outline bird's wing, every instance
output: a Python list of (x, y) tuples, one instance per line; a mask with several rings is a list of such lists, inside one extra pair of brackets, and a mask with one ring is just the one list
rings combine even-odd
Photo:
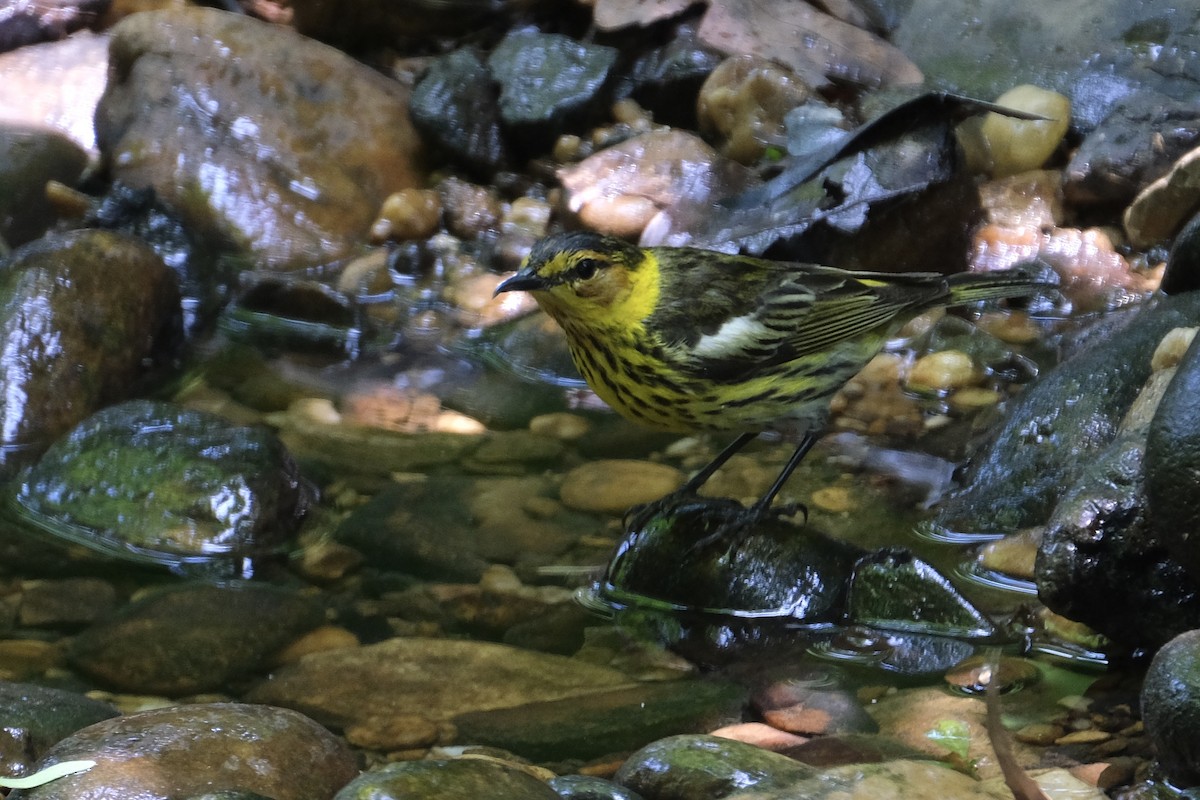
[(796, 268), (762, 289), (750, 309), (722, 321), (720, 326), (688, 343), (682, 359), (685, 371), (713, 379), (736, 380), (757, 370), (821, 351), (890, 322), (904, 310), (927, 305), (947, 293), (943, 277), (935, 274), (890, 275), (874, 273), (856, 273), (811, 265)]

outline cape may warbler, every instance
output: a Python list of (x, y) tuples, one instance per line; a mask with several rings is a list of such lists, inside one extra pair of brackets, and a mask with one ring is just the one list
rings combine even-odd
[(592, 389), (617, 412), (637, 422), (672, 431), (737, 431), (743, 435), (680, 491), (693, 492), (739, 448), (767, 428), (801, 436), (799, 447), (774, 485), (752, 510), (755, 519), (764, 514), (780, 487), (814, 442), (825, 421), (829, 398), (876, 354), (899, 325), (911, 315), (932, 307), (1027, 295), (1046, 285), (1020, 271), (957, 274), (857, 272), (810, 264), (782, 262), (691, 248), (643, 247), (588, 231), (553, 234), (537, 243), (518, 271), (498, 286), (495, 292), (526, 290), (564, 330), (573, 361)]

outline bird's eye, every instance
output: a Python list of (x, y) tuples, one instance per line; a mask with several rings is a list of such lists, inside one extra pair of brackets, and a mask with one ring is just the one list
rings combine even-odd
[(579, 279), (583, 280), (587, 280), (593, 277), (598, 270), (600, 265), (598, 261), (594, 259), (583, 259), (577, 263), (574, 270)]

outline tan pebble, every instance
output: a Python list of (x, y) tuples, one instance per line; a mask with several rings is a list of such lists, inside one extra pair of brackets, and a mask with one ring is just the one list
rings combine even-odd
[(845, 513), (853, 510), (856, 506), (850, 491), (847, 487), (824, 487), (813, 492), (810, 497), (810, 503), (814, 508), (831, 513)]
[(742, 742), (769, 750), (779, 751), (805, 743), (810, 738), (800, 736), (757, 722), (749, 722), (725, 726), (712, 731), (710, 735)]
[(578, 135), (570, 134), (563, 134), (556, 140), (552, 150), (552, 157), (556, 162), (565, 163), (577, 161), (585, 152), (582, 139)]
[(1094, 744), (1106, 741), (1111, 738), (1111, 734), (1107, 732), (1091, 728), (1090, 729), (1074, 731), (1066, 734), (1055, 741), (1055, 744), (1062, 746), (1076, 744)]
[(486, 433), (486, 426), (480, 421), (461, 413), (450, 410), (441, 410), (433, 420), (432, 430), (439, 432), (467, 435), (477, 435)]
[(966, 387), (952, 393), (948, 399), (951, 408), (961, 412), (974, 411), (994, 406), (1000, 402), (1002, 395), (997, 391), (980, 387)]
[(1003, 342), (1011, 344), (1030, 344), (1042, 339), (1042, 334), (1038, 326), (1026, 313), (1020, 312), (1010, 313), (990, 313), (982, 315), (977, 322), (978, 327)]
[(437, 743), (439, 731), (436, 723), (421, 716), (409, 714), (390, 714), (386, 716), (368, 718), (347, 726), (344, 732), (347, 740), (353, 745), (373, 750), (392, 751), (401, 751), (432, 746)]
[(293, 641), (276, 655), (276, 662), (280, 664), (292, 663), (311, 653), (322, 652), (359, 646), (360, 642), (352, 632), (335, 625), (323, 625)]
[(379, 234), (383, 234), (383, 238), (398, 240), (424, 239), (432, 235), (437, 231), (441, 214), (441, 198), (437, 191), (410, 188), (394, 193), (386, 198), (379, 213), (379, 217), (372, 227), (372, 235), (380, 242)]
[(551, 498), (539, 496), (524, 498), (521, 503), (521, 509), (535, 519), (549, 519), (557, 515), (562, 509), (561, 503)]
[(596, 198), (579, 209), (579, 220), (589, 228), (615, 236), (636, 239), (661, 209), (653, 199), (641, 195), (624, 194), (610, 197)]
[(609, 459), (586, 463), (568, 472), (560, 488), (560, 497), (565, 505), (576, 510), (613, 513), (622, 513), (632, 506), (657, 499), (682, 486), (683, 474), (673, 467), (644, 461), (620, 459)]
[(288, 416), (304, 422), (328, 425), (339, 425), (342, 421), (342, 417), (330, 400), (323, 398), (303, 398), (290, 404), (287, 412)]
[(1017, 730), (1013, 735), (1017, 741), (1027, 744), (1042, 746), (1048, 746), (1053, 744), (1066, 733), (1061, 726), (1048, 723), (1034, 723)]
[(1129, 740), (1124, 737), (1114, 735), (1111, 739), (1097, 744), (1092, 750), (1091, 755), (1094, 757), (1105, 758), (1103, 757), (1113, 756), (1125, 751), (1129, 746)]
[(484, 570), (479, 582), (480, 590), (498, 593), (514, 592), (522, 588), (522, 583), (520, 579), (512, 569), (504, 565), (491, 565)]
[(63, 659), (61, 648), (52, 643), (33, 639), (14, 639), (10, 640), (0, 640), (0, 669), (17, 680), (39, 674), (62, 663)]
[(321, 540), (303, 549), (297, 559), (293, 562), (297, 569), (308, 579), (322, 581), (331, 581), (339, 579), (360, 566), (363, 560), (362, 554), (353, 548), (337, 542), (326, 540)]
[(977, 372), (971, 359), (966, 353), (956, 350), (948, 350), (930, 354), (917, 360), (907, 376), (906, 385), (911, 389), (918, 389), (942, 392), (961, 388), (972, 384), (977, 378)]
[(1157, 346), (1151, 359), (1151, 367), (1155, 371), (1177, 366), (1196, 335), (1198, 328), (1175, 328), (1167, 333)]
[(987, 544), (980, 553), (980, 564), (987, 569), (1018, 578), (1029, 580), (1034, 580), (1034, 566), (1041, 539), (1040, 529), (1030, 528)]
[(1011, 89), (996, 99), (997, 104), (1017, 110), (1034, 113), (1046, 118), (1042, 120), (1022, 120), (996, 113), (990, 113), (960, 126), (960, 137), (970, 168), (987, 170), (995, 177), (1002, 177), (1041, 167), (1057, 149), (1068, 129), (1070, 121), (1070, 101), (1063, 95), (1035, 86), (1026, 84)]
[(1057, 705), (1061, 706), (1072, 711), (1084, 712), (1091, 706), (1093, 701), (1091, 699), (1078, 695), (1068, 695), (1061, 698), (1057, 701)]
[(529, 430), (534, 433), (551, 437), (566, 441), (573, 441), (585, 435), (591, 429), (591, 423), (584, 417), (566, 412), (555, 412), (537, 416), (530, 420)]

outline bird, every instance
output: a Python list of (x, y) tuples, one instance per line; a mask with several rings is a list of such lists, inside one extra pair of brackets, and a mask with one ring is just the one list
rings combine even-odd
[[(740, 542), (770, 511), (777, 493), (817, 440), (827, 420), (830, 398), (882, 349), (898, 327), (911, 316), (931, 308), (1030, 295), (1049, 284), (1025, 269), (949, 275), (933, 272), (868, 272), (684, 247), (641, 246), (613, 236), (582, 230), (554, 233), (538, 241), (513, 275), (496, 285), (495, 294), (524, 290), (562, 328), (574, 365), (595, 393), (620, 415), (651, 428), (679, 432), (736, 432), (738, 436), (712, 461), (669, 497), (691, 497), (731, 457), (763, 431), (775, 430), (796, 441), (796, 449), (771, 486), (740, 521), (704, 538)], [(663, 507), (650, 503), (649, 513)]]

